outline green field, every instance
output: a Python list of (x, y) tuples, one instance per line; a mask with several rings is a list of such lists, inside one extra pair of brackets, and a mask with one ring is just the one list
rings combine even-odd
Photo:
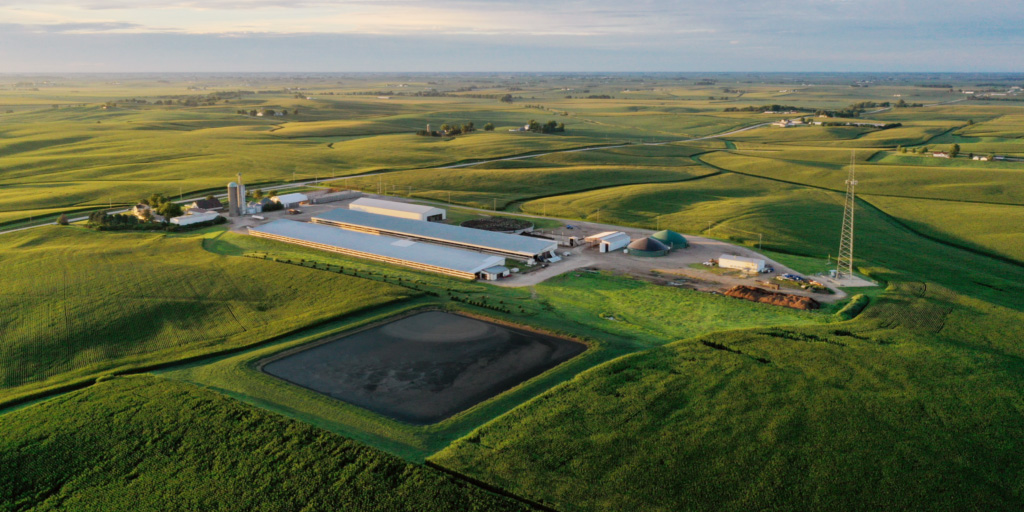
[[(326, 185), (446, 203), (455, 222), (487, 214), (532, 216), (540, 228), (582, 220), (700, 235), (754, 248), (802, 273), (819, 273), (834, 267), (851, 153), (858, 171), (855, 270), (883, 286), (854, 289), (863, 313), (840, 312), (850, 298), (808, 313), (644, 281), (653, 277), (579, 268), (530, 287), (510, 288), (460, 280), (251, 237), (220, 227), (179, 234), (90, 231), (80, 226), (36, 228), (0, 236), (0, 468), (0, 510), (214, 509), (219, 510), (505, 510), (526, 506), (487, 491), (498, 490), (561, 510), (1018, 510), (1024, 499), (1024, 421), (1024, 162), (969, 160), (969, 154), (1024, 156), (1021, 107), (1016, 92), (1001, 102), (970, 99), (955, 91), (1021, 85), (1010, 75), (951, 75), (952, 88), (928, 86), (938, 77), (915, 75), (723, 73), (703, 75), (483, 74), (348, 75), (128, 76), (116, 81), (80, 75), (26, 87), (0, 82), (0, 230), (138, 201), (155, 193), (184, 198), (220, 193), (239, 171), (251, 189), (281, 185), (279, 192)], [(582, 355), (434, 425), (408, 425), (268, 376), (257, 369), (267, 356), (420, 308), (455, 310), (587, 342)], [(893, 129), (829, 126), (744, 128), (803, 115), (828, 122), (902, 123)], [(898, 99), (925, 106), (868, 109), (858, 118), (818, 119), (813, 112)], [(473, 122), (476, 132), (427, 138), (416, 131)], [(959, 143), (962, 156), (949, 160), (902, 152), (897, 148), (946, 150)], [(565, 132), (545, 134), (517, 131), (529, 121), (565, 123)], [(803, 109), (802, 114), (761, 114), (772, 104)], [(289, 110), (287, 116), (250, 116), (248, 112)], [(435, 464), (469, 478), (451, 477), (424, 464)]]
[(115, 510), (327, 510), (529, 510), (524, 504), (480, 490), (429, 468), (414, 465), (330, 433), (240, 403), (216, 392), (189, 385), (146, 376), (114, 379), (31, 408), (0, 416), (0, 466), (6, 468), (0, 483), (0, 509), (33, 511), (52, 510), (106, 511)]
[(753, 509), (918, 510), (1016, 510), (1024, 494), (1019, 476), (1024, 468), (1016, 454), (1022, 450), (1021, 398), (1023, 315), (919, 284), (900, 285), (854, 322), (820, 327), (758, 329), (705, 336), (619, 359), (583, 374), (533, 402), (459, 440), (431, 460), (531, 497), (549, 501), (560, 510), (749, 510)]
[[(175, 236), (147, 234), (100, 233), (73, 227), (51, 227), (2, 236), (0, 261), (5, 273), (0, 286), (0, 403), (43, 389), (88, 380), (102, 374), (173, 361), (257, 343), (318, 322), (414, 296), (417, 292), (391, 285), (257, 260), (218, 256), (203, 249), (204, 235)], [(210, 231), (206, 236), (216, 237), (221, 231)]]

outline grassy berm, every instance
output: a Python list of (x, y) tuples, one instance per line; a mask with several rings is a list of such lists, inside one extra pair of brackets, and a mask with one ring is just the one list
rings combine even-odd
[(258, 409), (196, 386), (145, 376), (117, 378), (48, 402), (0, 416), (0, 511), (74, 510), (79, 511), (149, 510), (290, 511), (336, 510), (381, 511), (468, 511), (527, 510), (522, 504), (455, 480), (436, 470), (407, 463), (398, 458), (316, 428)]
[(436, 463), (564, 510), (725, 511), (773, 510), (900, 511), (1020, 510), (1024, 499), (1024, 335), (1024, 315), (923, 284), (906, 283), (889, 292), (853, 321), (819, 326), (761, 328), (706, 335), (621, 358), (584, 373), (467, 436), (431, 459)]

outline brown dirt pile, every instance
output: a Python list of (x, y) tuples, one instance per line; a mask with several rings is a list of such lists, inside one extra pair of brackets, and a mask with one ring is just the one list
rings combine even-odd
[(791, 308), (803, 310), (819, 309), (820, 305), (817, 301), (812, 298), (765, 290), (755, 287), (739, 285), (731, 288), (724, 293), (726, 296)]

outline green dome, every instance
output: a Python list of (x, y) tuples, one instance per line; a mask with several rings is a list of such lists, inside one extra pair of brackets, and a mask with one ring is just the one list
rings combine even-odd
[(668, 245), (673, 249), (688, 247), (688, 242), (684, 236), (671, 230), (662, 230), (652, 235), (651, 237)]
[(637, 256), (650, 257), (663, 256), (669, 252), (669, 247), (660, 241), (652, 238), (644, 238), (633, 240), (628, 246), (629, 254)]

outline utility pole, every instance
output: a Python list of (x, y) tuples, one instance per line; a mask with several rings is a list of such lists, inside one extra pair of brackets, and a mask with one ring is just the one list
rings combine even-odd
[(759, 238), (758, 247), (759, 251), (761, 250), (762, 242), (762, 235), (763, 234), (759, 233)]
[(844, 206), (844, 213), (841, 231), (839, 252), (837, 258), (837, 265), (836, 278), (840, 279), (845, 276), (852, 277), (853, 273), (854, 214), (855, 206), (855, 187), (857, 183), (855, 176), (855, 150), (851, 155), (851, 164), (849, 174), (846, 182), (847, 188)]
[(493, 198), (493, 205), (492, 210), (495, 211), (496, 211), (496, 198)]
[(451, 191), (448, 191), (448, 204), (451, 204)]

